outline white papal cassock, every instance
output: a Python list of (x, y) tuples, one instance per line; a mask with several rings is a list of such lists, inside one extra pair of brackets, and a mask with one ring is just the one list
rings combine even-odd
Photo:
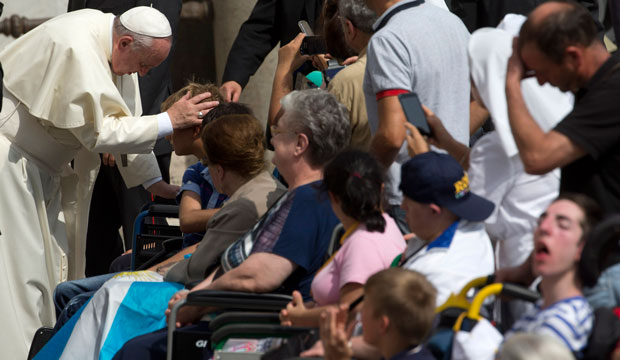
[[(43, 325), (52, 326), (55, 321), (52, 292), (59, 282), (84, 276), (86, 230), (90, 198), (100, 161), (99, 152), (138, 154), (129, 156), (130, 167), (119, 167), (128, 187), (135, 186), (160, 175), (152, 150), (158, 135), (157, 116), (141, 116), (141, 108), (136, 74), (118, 77), (113, 74), (109, 64), (111, 58), (113, 15), (87, 9), (70, 13), (51, 19), (15, 41), (0, 54), (0, 61), (5, 71), (3, 108), (0, 114), (0, 320), (0, 357), (8, 359), (25, 359), (36, 328)], [(74, 159), (73, 170), (69, 164)]]

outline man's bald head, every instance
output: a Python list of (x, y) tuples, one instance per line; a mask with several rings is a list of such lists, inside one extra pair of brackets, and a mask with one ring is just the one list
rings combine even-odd
[(521, 28), (519, 36), (519, 50), (529, 43), (534, 43), (540, 51), (555, 63), (561, 63), (564, 57), (566, 47), (573, 45), (587, 47), (598, 41), (596, 24), (587, 10), (577, 3), (570, 0), (556, 0), (543, 3), (532, 11)]

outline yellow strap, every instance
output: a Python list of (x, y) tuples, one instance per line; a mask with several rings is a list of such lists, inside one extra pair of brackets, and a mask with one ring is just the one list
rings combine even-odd
[[(344, 242), (346, 238), (350, 236), (357, 228), (359, 226), (359, 222), (355, 222), (350, 228), (348, 228), (342, 236), (339, 242), (340, 242), (341, 247)], [(322, 265), (316, 273), (317, 274), (327, 266), (333, 259), (337, 253), (339, 249), (333, 254), (332, 254), (328, 260)]]
[(460, 331), (461, 325), (462, 327), (462, 323), (466, 315), (467, 315), (466, 312), (462, 312), (464, 313), (461, 313), (455, 322), (455, 323), (453, 327), (453, 331), (456, 332)]

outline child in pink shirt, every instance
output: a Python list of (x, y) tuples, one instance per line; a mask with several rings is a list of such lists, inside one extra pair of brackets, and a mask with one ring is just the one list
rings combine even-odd
[(337, 155), (325, 168), (322, 187), (329, 197), (334, 212), (346, 230), (340, 241), (341, 246), (316, 274), (312, 284), (312, 293), (314, 302), (304, 304), (300, 292), (293, 292), (293, 301), (279, 314), (283, 324), (299, 326), (318, 326), (320, 315), (325, 305), (349, 304), (362, 295), (365, 282), (372, 275), (389, 267), (395, 257), (403, 252), (406, 245), (402, 235), (393, 219), (381, 211), (381, 206), (383, 183), (383, 171), (375, 159), (368, 154), (357, 150), (348, 150)]

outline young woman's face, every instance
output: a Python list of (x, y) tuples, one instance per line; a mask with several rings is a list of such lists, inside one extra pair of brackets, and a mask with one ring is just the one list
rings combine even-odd
[(581, 241), (583, 233), (582, 225), (585, 217), (580, 207), (571, 201), (562, 199), (553, 202), (541, 216), (538, 221), (538, 225), (534, 233), (534, 252), (533, 271), (536, 275), (545, 276), (551, 276), (560, 275), (565, 272), (575, 270), (576, 265), (580, 258), (583, 245)]

